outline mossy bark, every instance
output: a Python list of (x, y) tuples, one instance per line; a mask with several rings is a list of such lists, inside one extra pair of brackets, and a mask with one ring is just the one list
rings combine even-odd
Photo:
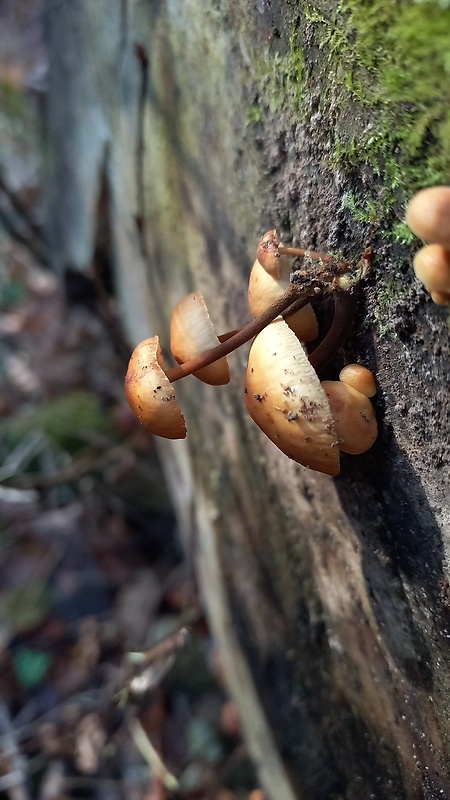
[[(449, 24), (449, 12), (433, 2), (393, 4), (388, 0), (367, 5), (367, 30), (352, 2), (197, 2), (193, 0), (95, 0), (72, 0), (70, 4), (47, 0), (46, 23), (50, 53), (50, 89), (48, 103), (48, 153), (49, 219), (57, 268), (89, 271), (95, 240), (97, 197), (107, 200), (117, 291), (131, 344), (157, 332), (167, 352), (170, 311), (184, 292), (201, 289), (219, 330), (235, 328), (247, 319), (246, 284), (258, 237), (273, 226), (287, 239), (357, 257), (370, 239), (376, 255), (374, 275), (366, 286), (351, 338), (328, 372), (334, 378), (344, 362), (361, 361), (376, 373), (379, 389), (375, 404), (381, 432), (376, 445), (362, 457), (343, 456), (341, 474), (336, 480), (310, 472), (283, 457), (246, 416), (242, 390), (246, 352), (231, 356), (232, 384), (218, 390), (188, 378), (176, 387), (188, 426), (188, 440), (159, 446), (186, 543), (196, 563), (202, 592), (242, 715), (248, 743), (272, 799), (440, 798), (449, 794), (450, 599), (446, 575), (449, 552), (449, 339), (445, 313), (433, 305), (411, 276), (411, 248), (402, 241), (404, 201), (417, 183), (448, 181), (444, 113), (428, 109), (415, 84), (389, 98), (389, 63), (401, 63), (385, 27), (408, 16), (408, 40), (424, 60), (427, 46), (417, 26), (442, 14), (442, 27)], [(406, 152), (422, 110), (428, 118), (413, 139), (417, 150)], [(449, 77), (437, 71), (433, 80), (445, 97)], [(363, 63), (364, 42), (379, 46)]]

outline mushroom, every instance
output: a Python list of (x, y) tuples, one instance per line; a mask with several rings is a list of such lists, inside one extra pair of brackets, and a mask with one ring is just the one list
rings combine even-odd
[(433, 301), (440, 305), (450, 305), (450, 186), (436, 186), (419, 191), (410, 202), (407, 209), (406, 220), (412, 231), (419, 237), (433, 244), (421, 248), (417, 253), (414, 259), (414, 267), (416, 275), (430, 293)]
[(343, 452), (356, 455), (367, 451), (374, 443), (377, 437), (378, 431), (377, 423), (373, 407), (367, 396), (361, 392), (341, 381), (323, 381), (322, 387), (328, 399), (332, 414), (335, 428), (339, 441), (339, 447)]
[[(155, 434), (168, 438), (184, 438), (186, 433), (185, 421), (176, 400), (172, 383), (188, 375), (200, 373), (217, 362), (225, 361), (225, 373), (206, 376), (207, 383), (228, 383), (229, 375), (225, 357), (253, 337), (246, 383), (246, 400), (249, 413), (262, 430), (290, 457), (304, 465), (331, 475), (339, 474), (338, 440), (329, 404), (314, 369), (326, 364), (348, 330), (348, 324), (354, 309), (356, 284), (366, 275), (366, 267), (370, 262), (370, 253), (365, 251), (354, 275), (348, 275), (353, 263), (325, 254), (309, 252), (311, 258), (320, 262), (320, 266), (310, 274), (307, 270), (298, 270), (287, 286), (259, 316), (243, 328), (217, 337), (201, 294), (194, 292), (178, 304), (174, 314), (171, 339), (174, 354), (179, 363), (176, 367), (165, 368), (157, 336), (147, 339), (136, 347), (130, 361), (125, 384), (128, 402), (142, 424)], [(320, 344), (309, 357), (295, 334), (280, 316), (303, 308), (311, 295), (324, 290), (336, 292), (335, 312), (330, 329)], [(273, 272), (283, 255), (306, 255), (307, 251), (291, 248), (282, 248), (275, 244), (276, 252), (271, 254), (268, 262)], [(261, 403), (269, 399), (262, 414)]]
[(125, 390), (128, 402), (142, 424), (155, 434), (168, 438), (185, 438), (186, 434), (184, 419), (175, 397), (175, 393), (171, 383), (197, 372), (221, 359), (255, 336), (269, 323), (297, 300), (301, 294), (295, 286), (289, 286), (285, 293), (268, 309), (259, 317), (238, 331), (225, 334), (218, 343), (178, 366), (166, 370), (157, 336), (145, 340), (136, 347), (131, 357), (125, 381)]
[(280, 255), (279, 251), (280, 245), (279, 238), (276, 230), (270, 230), (265, 233), (259, 241), (257, 249), (256, 258), (266, 272), (276, 278), (280, 278), (286, 271), (290, 272), (290, 262), (286, 255)]
[[(177, 304), (172, 315), (170, 333), (170, 343), (173, 356), (178, 363), (182, 364), (210, 349), (216, 347), (220, 343), (203, 297), (201, 293), (197, 291), (186, 296)], [(211, 385), (220, 385), (227, 384), (230, 380), (230, 373), (226, 357), (222, 357), (209, 365), (193, 373), (197, 378)]]
[[(258, 246), (257, 255), (250, 274), (248, 296), (249, 307), (253, 316), (257, 317), (282, 295), (290, 284), (291, 264), (286, 255), (279, 255), (279, 241), (275, 230), (267, 232), (261, 239)], [(309, 303), (293, 314), (286, 317), (286, 321), (291, 328), (302, 341), (314, 341), (318, 335), (318, 326), (316, 316), (312, 307)]]
[(304, 347), (283, 319), (277, 318), (257, 335), (250, 350), (245, 385), (245, 401), (249, 414), (260, 428), (286, 455), (304, 466), (333, 476), (339, 473), (339, 449), (337, 445), (337, 436), (328, 400), (315, 371), (309, 362)]
[[(285, 269), (280, 270), (280, 276), (276, 277), (265, 270), (265, 269), (257, 259), (253, 265), (250, 275), (248, 293), (248, 299), (250, 310), (253, 316), (257, 317), (279, 297), (280, 297), (289, 285), (291, 269), (289, 263)], [(301, 309), (286, 317), (286, 322), (298, 337), (302, 341), (308, 342), (316, 339), (318, 335), (318, 325), (315, 313), (310, 302)]]
[(339, 380), (345, 384), (355, 389), (367, 397), (373, 397), (376, 393), (376, 386), (374, 377), (371, 371), (362, 365), (356, 364), (347, 364), (341, 371), (339, 375)]
[(446, 306), (450, 306), (450, 292), (431, 291), (431, 297), (435, 304)]
[(436, 186), (421, 190), (413, 197), (408, 206), (406, 216), (407, 223), (416, 236), (428, 242), (434, 242), (450, 250), (450, 186)]
[[(339, 450), (353, 454), (363, 453), (371, 447), (377, 438), (377, 424), (374, 410), (367, 395), (341, 381), (326, 381), (321, 384), (309, 361), (304, 347), (283, 320), (278, 318), (270, 324), (255, 338), (250, 351), (245, 384), (245, 402), (250, 415), (263, 432), (288, 456), (302, 465), (332, 476), (339, 474), (340, 468)], [(367, 375), (365, 375), (365, 389), (372, 392)]]
[(432, 293), (445, 294), (450, 294), (450, 251), (446, 249), (440, 244), (430, 244), (420, 249), (416, 254), (414, 260), (414, 269), (417, 277), (424, 285), (426, 289)]
[(144, 340), (136, 347), (131, 356), (125, 381), (125, 391), (128, 403), (138, 418), (142, 425), (152, 433), (165, 438), (174, 439), (181, 439), (186, 437), (186, 428), (184, 418), (177, 401), (173, 387), (166, 374), (158, 336)]

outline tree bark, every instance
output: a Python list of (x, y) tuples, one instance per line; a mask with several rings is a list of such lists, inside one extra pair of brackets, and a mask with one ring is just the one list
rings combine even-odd
[[(351, 337), (325, 377), (336, 377), (342, 364), (359, 360), (375, 372), (379, 389), (374, 403), (381, 432), (374, 447), (363, 456), (341, 456), (341, 475), (334, 480), (290, 462), (247, 417), (242, 391), (246, 351), (231, 356), (232, 384), (217, 389), (189, 377), (175, 386), (189, 428), (187, 441), (158, 443), (187, 549), (193, 554), (204, 600), (243, 719), (246, 736), (267, 793), (275, 800), (434, 798), (449, 796), (450, 587), (446, 576), (449, 551), (449, 338), (444, 311), (435, 307), (411, 276), (411, 247), (402, 243), (398, 229), (410, 185), (402, 177), (411, 165), (426, 164), (427, 146), (445, 179), (446, 160), (439, 149), (439, 120), (430, 110), (427, 131), (407, 165), (404, 117), (412, 129), (419, 119), (408, 95), (391, 100), (377, 93), (393, 45), (384, 26), (390, 0), (365, 6), (375, 43), (364, 66), (358, 54), (359, 22), (351, 3), (311, 2), (144, 0), (47, 0), (46, 29), (51, 64), (47, 116), (49, 225), (56, 269), (91, 271), (99, 200), (107, 206), (116, 288), (131, 345), (157, 332), (167, 353), (170, 314), (178, 299), (196, 288), (203, 293), (217, 328), (224, 332), (249, 320), (245, 290), (258, 238), (267, 228), (278, 228), (284, 240), (357, 258), (370, 240), (376, 256), (374, 274), (365, 287)], [(449, 27), (449, 10), (424, 2), (419, 13)], [(426, 58), (417, 16), (409, 42), (418, 59)], [(388, 14), (420, 15), (412, 0)], [(434, 75), (443, 97), (448, 76)], [(375, 160), (372, 142), (385, 136)]]

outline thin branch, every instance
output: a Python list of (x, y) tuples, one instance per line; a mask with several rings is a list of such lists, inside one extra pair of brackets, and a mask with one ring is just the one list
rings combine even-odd
[(7, 232), (10, 236), (29, 250), (42, 265), (48, 267), (50, 262), (49, 254), (46, 246), (44, 242), (39, 241), (33, 233), (25, 227), (21, 227), (14, 217), (14, 214), (6, 208), (4, 203), (0, 205), (0, 221)]
[(172, 791), (176, 791), (179, 785), (175, 776), (170, 773), (157, 752), (151, 743), (144, 729), (137, 718), (131, 718), (128, 723), (133, 740), (137, 748), (149, 766), (152, 774), (160, 778), (166, 788)]
[(0, 778), (0, 791), (4, 791), (8, 793), (10, 800), (31, 800), (31, 796), (28, 791), (26, 779), (26, 762), (19, 750), (16, 738), (16, 734), (11, 724), (10, 716), (6, 705), (4, 701), (0, 699), (0, 732), (2, 739), (2, 756), (4, 761), (8, 761), (11, 767), (10, 771)]
[(18, 195), (7, 183), (3, 174), (0, 170), (0, 189), (6, 196), (11, 206), (21, 219), (23, 222), (43, 245), (46, 245), (45, 238), (40, 227), (32, 218), (28, 210), (20, 199)]

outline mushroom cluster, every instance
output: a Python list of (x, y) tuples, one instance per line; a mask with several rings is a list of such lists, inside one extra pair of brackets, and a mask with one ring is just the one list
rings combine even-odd
[(412, 231), (420, 238), (429, 243), (422, 247), (417, 253), (414, 259), (414, 267), (416, 275), (430, 293), (433, 301), (440, 305), (450, 305), (450, 186), (436, 186), (419, 191), (413, 198), (408, 206), (406, 218), (408, 224)]
[[(229, 382), (230, 374), (226, 356), (242, 344), (253, 339), (249, 354), (244, 393), (247, 410), (260, 429), (290, 458), (306, 467), (334, 476), (340, 472), (340, 451), (353, 454), (363, 453), (373, 445), (377, 436), (377, 424), (370, 398), (376, 391), (373, 375), (362, 365), (350, 365), (343, 369), (337, 381), (320, 381), (317, 372), (333, 358), (350, 328), (355, 307), (355, 288), (370, 269), (371, 253), (367, 250), (357, 264), (326, 254), (286, 247), (281, 244), (275, 231), (269, 231), (260, 241), (249, 281), (248, 298), (253, 320), (243, 328), (218, 336), (203, 297), (199, 292), (190, 293), (177, 304), (171, 320), (170, 347), (177, 366), (169, 368), (165, 366), (157, 336), (147, 339), (136, 347), (131, 357), (125, 382), (127, 400), (143, 426), (157, 435), (173, 439), (186, 438), (185, 420), (175, 397), (174, 382), (190, 374), (211, 385), (222, 385)], [(303, 343), (315, 340), (319, 334), (316, 316), (309, 300), (330, 291), (335, 299), (334, 316), (328, 332), (309, 355)], [(301, 267), (291, 273), (291, 258), (301, 258)]]

